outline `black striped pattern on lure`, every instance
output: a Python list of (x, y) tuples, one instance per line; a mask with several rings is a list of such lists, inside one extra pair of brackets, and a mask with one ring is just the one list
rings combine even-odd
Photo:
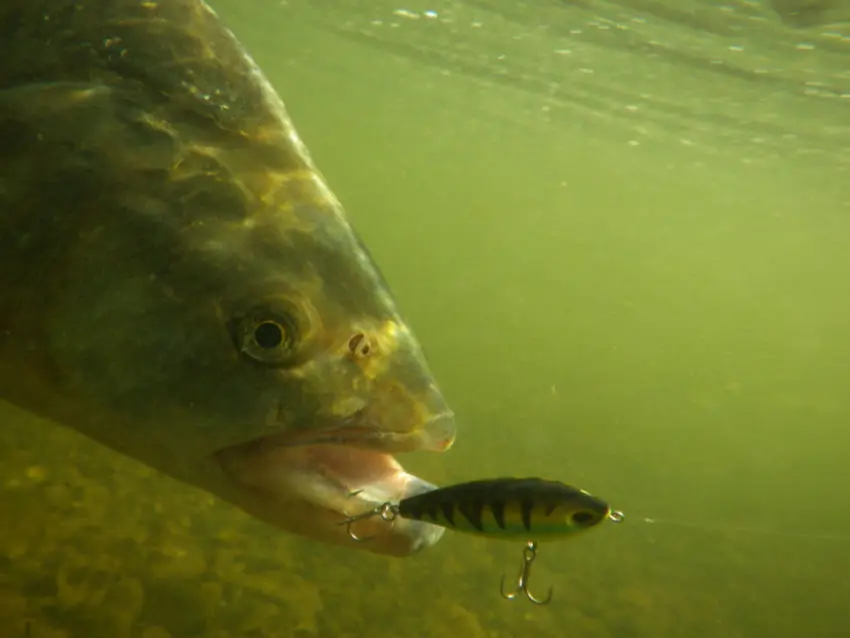
[(489, 537), (510, 539), (533, 537), (537, 539), (565, 537), (595, 526), (609, 516), (611, 511), (608, 503), (582, 490), (559, 482), (536, 478), (498, 478), (462, 483), (419, 494), (400, 501), (394, 508), (398, 516), (439, 525), (450, 529)]

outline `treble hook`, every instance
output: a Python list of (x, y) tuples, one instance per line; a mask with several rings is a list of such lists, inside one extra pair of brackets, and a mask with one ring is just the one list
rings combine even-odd
[(528, 541), (523, 551), (523, 562), (519, 573), (517, 585), (515, 591), (511, 593), (506, 593), (504, 589), (505, 575), (502, 576), (500, 587), (500, 592), (503, 597), (507, 599), (512, 600), (522, 593), (533, 603), (537, 605), (546, 605), (551, 601), (554, 587), (550, 586), (548, 594), (545, 599), (538, 599), (532, 595), (528, 588), (531, 566), (537, 555), (537, 542), (533, 541)]
[[(390, 502), (386, 502), (378, 506), (361, 514), (349, 517), (338, 524), (346, 526), (346, 531), (350, 538), (357, 542), (364, 542), (374, 539), (375, 535), (365, 537), (361, 537), (356, 534), (353, 529), (353, 524), (358, 521), (378, 516), (383, 520), (392, 524), (399, 515), (398, 506)], [(358, 490), (349, 494), (349, 497), (355, 496), (363, 490)]]

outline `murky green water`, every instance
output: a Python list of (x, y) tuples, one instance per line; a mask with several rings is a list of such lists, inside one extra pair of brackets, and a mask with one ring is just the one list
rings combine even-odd
[(200, 493), (158, 475), (68, 432), (4, 408), (0, 473), (0, 637), (370, 637), (748, 637), (846, 636), (850, 549), (844, 475), (850, 440), (848, 417), (850, 274), (850, 26), (835, 24), (794, 31), (758, 2), (409, 2), (219, 1), (213, 4), (254, 55), (284, 98), (297, 127), (388, 279), (461, 422), (457, 445), (444, 456), (410, 456), (405, 467), (440, 484), (494, 475), (531, 474), (563, 479), (607, 498), (628, 517), (571, 542), (543, 544), (531, 587), (555, 586), (555, 598), (545, 609), (499, 598), (499, 575), (517, 570), (522, 547), (451, 534), (425, 554), (402, 560), (379, 558), (285, 536)]

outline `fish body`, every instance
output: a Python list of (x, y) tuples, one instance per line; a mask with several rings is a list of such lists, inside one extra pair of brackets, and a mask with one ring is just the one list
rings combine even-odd
[[(365, 504), (403, 498), (432, 486), (406, 473), (392, 455), (400, 452), (448, 449), (455, 437), (454, 417), (432, 375), (419, 344), (377, 268), (296, 131), (279, 96), (232, 33), (202, 0), (5, 0), (0, 7), (0, 297), (0, 397), (33, 414), (50, 419), (172, 477), (207, 491), (278, 528), (328, 543), (353, 546), (336, 523), (344, 516), (352, 489)], [(405, 555), (436, 542), (442, 530), (415, 521), (380, 532), (376, 542), (356, 547), (383, 554)]]
[(453, 530), (494, 538), (512, 539), (521, 538), (548, 539), (568, 537), (593, 527), (604, 520), (612, 512), (605, 501), (564, 483), (536, 478), (501, 478), (462, 483), (433, 490), (409, 497), (397, 503), (398, 517), (432, 523)]

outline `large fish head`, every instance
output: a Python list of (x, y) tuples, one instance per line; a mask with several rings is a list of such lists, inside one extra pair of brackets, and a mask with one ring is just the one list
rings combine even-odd
[[(0, 96), (0, 128), (6, 136), (0, 159), (7, 178), (1, 191), (5, 223), (15, 230), (0, 236), (3, 263), (0, 344), (4, 396), (178, 479), (210, 491), (279, 528), (319, 540), (391, 555), (405, 555), (436, 542), (441, 528), (415, 522), (366, 521), (357, 534), (376, 536), (368, 542), (354, 543), (341, 523), (345, 517), (432, 487), (405, 472), (392, 455), (402, 452), (445, 449), (454, 441), (454, 418), (433, 378), (420, 347), (373, 262), (295, 132), (279, 98), (246, 53), (203, 2), (182, 0), (168, 3), (92, 3), (67, 12), (61, 2), (49, 17), (36, 4), (16, 37), (1, 41), (13, 49), (1, 69), (10, 88)], [(31, 60), (25, 72), (15, 73), (17, 60)]]
[[(238, 273), (237, 281), (215, 307), (219, 327), (225, 328), (235, 368), (220, 391), (226, 404), (212, 413), (222, 415), (235, 408), (249, 416), (236, 438), (213, 455), (228, 476), (251, 497), (246, 509), (276, 524), (322, 540), (353, 544), (340, 519), (387, 501), (394, 501), (434, 487), (403, 471), (392, 454), (420, 450), (444, 451), (455, 437), (454, 417), (430, 372), (417, 339), (397, 309), (384, 280), (343, 216), (342, 210), (316, 173), (301, 175), (310, 187), (289, 188), (283, 204), (264, 208), (227, 233), (226, 241), (212, 249), (224, 258), (219, 273)], [(362, 548), (384, 553), (406, 554), (438, 541), (442, 530), (423, 523), (400, 521), (389, 527), (378, 519), (358, 524), (358, 534), (373, 536)], [(225, 419), (221, 427), (241, 421)], [(313, 193), (304, 201), (303, 192)]]
[[(436, 542), (441, 529), (419, 522), (363, 522), (357, 534), (378, 536), (369, 542), (353, 543), (341, 521), (346, 516), (429, 489), (430, 485), (406, 473), (392, 455), (404, 452), (448, 449), (455, 436), (455, 419), (433, 377), (416, 337), (398, 310), (384, 280), (320, 175), (306, 164), (293, 171), (251, 152), (210, 154), (193, 149), (180, 160), (179, 175), (171, 173), (147, 192), (126, 198), (127, 181), (119, 187), (124, 208), (82, 231), (66, 264), (60, 298), (49, 312), (50, 334), (68, 392), (91, 399), (104, 413), (93, 437), (170, 474), (214, 492), (271, 524), (312, 538), (381, 553), (404, 555)], [(265, 185), (257, 196), (244, 193), (242, 183), (254, 180)]]

